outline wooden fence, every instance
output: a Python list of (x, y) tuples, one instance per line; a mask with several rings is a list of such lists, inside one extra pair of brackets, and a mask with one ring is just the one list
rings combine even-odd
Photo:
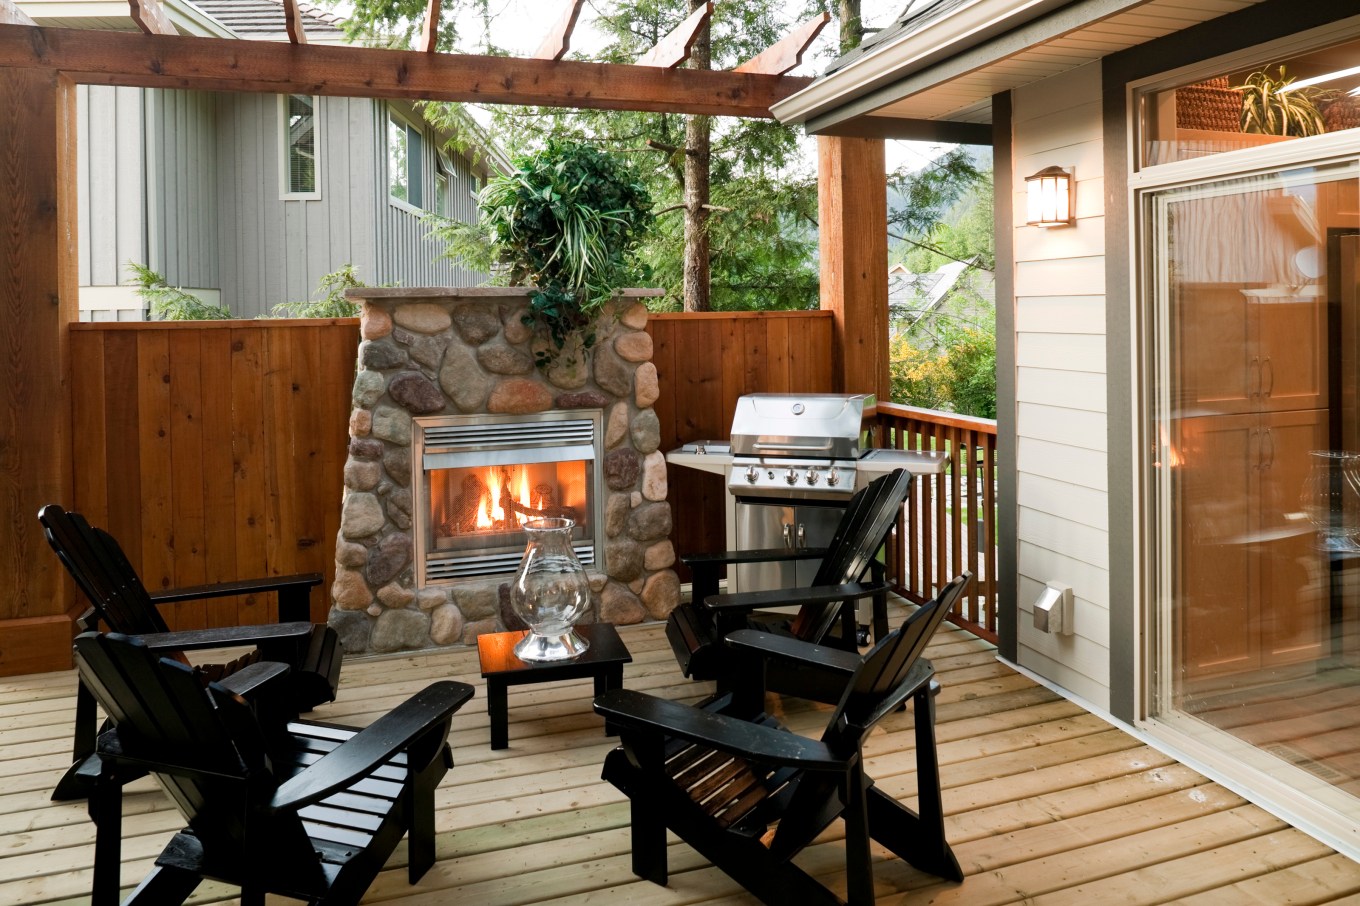
[[(357, 319), (72, 325), (75, 508), (119, 539), (151, 590), (237, 578), (318, 571), (332, 577), (358, 336)], [(169, 621), (177, 628), (256, 622), (273, 616), (273, 602), (249, 597), (217, 610), (200, 603), (177, 605)], [(313, 594), (312, 618), (324, 621), (328, 610), (326, 595)]]
[[(358, 334), (356, 319), (72, 324), (76, 509), (117, 536), (152, 590), (242, 577), (319, 571), (332, 580)], [(662, 450), (693, 439), (726, 436), (737, 397), (752, 391), (829, 391), (832, 324), (827, 312), (655, 315), (649, 324), (662, 396), (654, 405), (662, 426)], [(725, 489), (720, 479), (677, 468), (672, 477), (676, 548), (684, 551), (720, 548)], [(176, 629), (272, 619), (272, 602), (245, 598), (210, 613), (202, 603), (179, 605), (170, 620)], [(315, 594), (312, 617), (325, 620), (327, 595)]]
[(997, 642), (996, 421), (884, 403), (878, 404), (876, 445), (899, 449), (944, 451), (948, 458), (944, 474), (918, 479), (907, 511), (898, 521), (898, 543), (888, 549), (889, 579), (904, 597), (921, 603), (965, 568), (974, 574), (975, 585), (950, 620), (991, 641)]

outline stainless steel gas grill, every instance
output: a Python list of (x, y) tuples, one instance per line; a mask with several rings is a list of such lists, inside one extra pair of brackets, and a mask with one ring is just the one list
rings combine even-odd
[[(942, 454), (864, 448), (865, 419), (874, 415), (875, 397), (865, 394), (751, 394), (738, 399), (729, 441), (697, 441), (667, 454), (670, 463), (724, 475), (729, 493), (727, 540), (729, 549), (744, 550), (825, 546), (834, 531), (842, 509), (854, 492), (895, 469), (904, 468), (916, 474), (942, 472), (945, 463)], [(728, 573), (728, 590), (745, 592), (806, 584), (819, 567), (817, 560), (792, 563), (743, 565)]]

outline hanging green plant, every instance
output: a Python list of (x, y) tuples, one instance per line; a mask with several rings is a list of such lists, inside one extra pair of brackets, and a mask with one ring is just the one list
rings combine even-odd
[(595, 342), (591, 328), (601, 310), (624, 287), (637, 284), (640, 271), (632, 255), (653, 218), (651, 197), (639, 179), (617, 159), (588, 146), (552, 140), (543, 150), (515, 159), (515, 172), (491, 180), (479, 195), (481, 228), (489, 232), (511, 284), (533, 286), (527, 320), (544, 328), (552, 346), (538, 357), (543, 366), (576, 335), (586, 350)]
[(1250, 133), (1301, 137), (1326, 133), (1326, 125), (1317, 105), (1329, 96), (1331, 92), (1313, 87), (1289, 88), (1296, 79), (1287, 75), (1285, 67), (1282, 63), (1278, 68), (1278, 77), (1272, 76), (1268, 68), (1250, 74), (1243, 85), (1231, 87), (1242, 94), (1241, 129), (1243, 133)]

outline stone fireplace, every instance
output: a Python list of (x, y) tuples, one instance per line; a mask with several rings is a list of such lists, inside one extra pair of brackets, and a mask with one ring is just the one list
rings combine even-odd
[(519, 522), (533, 514), (570, 514), (578, 523), (575, 547), (591, 578), (592, 610), (582, 622), (632, 623), (665, 617), (679, 600), (664, 457), (659, 450), (660, 425), (652, 406), (657, 397), (657, 378), (640, 292), (625, 293), (596, 325), (596, 342), (588, 356), (568, 350), (545, 368), (535, 367), (536, 339), (522, 320), (528, 304), (526, 289), (479, 288), (473, 289), (360, 289), (347, 294), (361, 305), (361, 330), (330, 619), (350, 653), (387, 652), (474, 642), (479, 634), (509, 628), (508, 587), (525, 544)]

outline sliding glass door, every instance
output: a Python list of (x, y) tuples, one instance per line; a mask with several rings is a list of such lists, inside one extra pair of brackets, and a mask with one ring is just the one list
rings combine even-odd
[(1150, 624), (1149, 716), (1204, 740), (1206, 747), (1296, 778), (1297, 784), (1343, 797), (1360, 794), (1360, 326), (1360, 168), (1345, 162), (1180, 185), (1143, 193), (1149, 352), (1150, 466), (1153, 616)]

